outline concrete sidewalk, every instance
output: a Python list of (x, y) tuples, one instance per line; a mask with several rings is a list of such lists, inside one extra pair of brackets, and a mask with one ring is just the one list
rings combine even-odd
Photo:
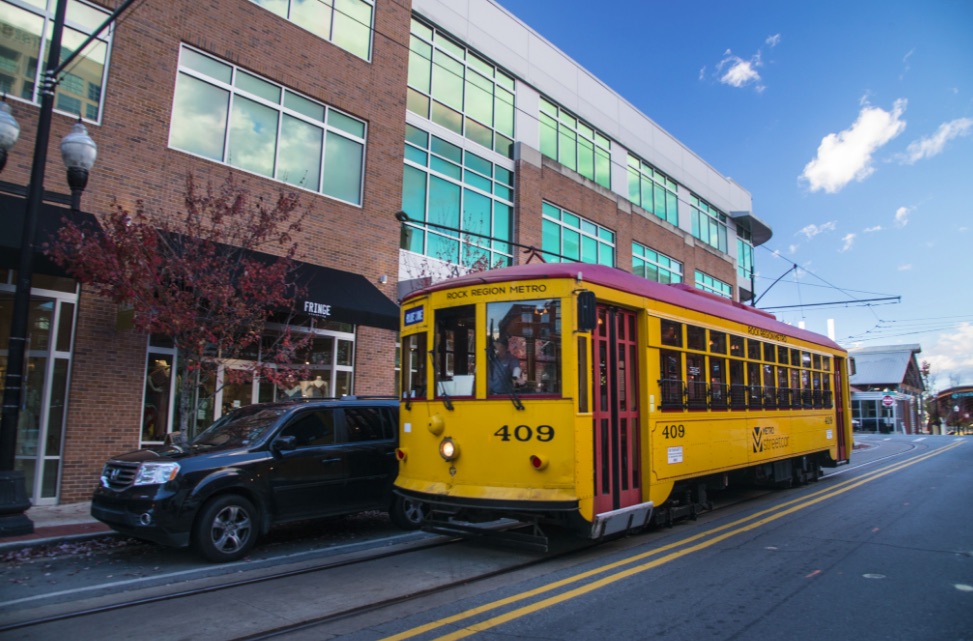
[(8, 537), (0, 537), (0, 552), (30, 546), (67, 540), (88, 538), (104, 535), (113, 532), (110, 528), (96, 520), (90, 514), (90, 501), (77, 503), (49, 506), (32, 506), (25, 514), (34, 523), (34, 533), (25, 535)]

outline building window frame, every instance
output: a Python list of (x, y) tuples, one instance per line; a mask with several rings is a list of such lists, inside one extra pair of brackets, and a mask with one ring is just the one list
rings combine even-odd
[[(0, 56), (0, 91), (10, 98), (39, 106), (43, 74), (46, 66), (56, 6), (55, 0), (34, 0), (30, 2), (0, 0), (5, 18), (0, 18), (1, 29), (0, 46), (11, 55)], [(59, 83), (55, 90), (54, 111), (99, 124), (101, 120), (115, 25), (108, 25), (85, 49), (61, 75), (66, 82)], [(79, 0), (69, 0), (62, 39), (62, 60), (84, 42), (111, 15), (107, 9)], [(30, 42), (31, 50), (9, 44), (24, 45)], [(33, 25), (29, 31), (22, 28), (28, 24)], [(5, 36), (12, 33), (13, 42)]]
[[(328, 2), (318, 2), (311, 6), (318, 7), (318, 11), (306, 9), (307, 3), (290, 0), (276, 0), (272, 3), (259, 0), (249, 0), (253, 3), (324, 40), (366, 61), (371, 61), (374, 34), (375, 4), (374, 0), (335, 0)], [(363, 30), (367, 31), (367, 38), (361, 38)]]
[(547, 202), (542, 203), (542, 248), (544, 260), (548, 262), (567, 262), (573, 259), (578, 262), (615, 266), (616, 235), (614, 231), (576, 214)]
[(695, 287), (703, 291), (715, 294), (722, 297), (732, 300), (733, 296), (733, 286), (702, 271), (695, 270)]
[(507, 158), (513, 158), (515, 135), (515, 79), (499, 67), (433, 27), (413, 18), (411, 25), (407, 99), (408, 110)]
[[(479, 271), (513, 264), (514, 171), (504, 163), (492, 160), (408, 123), (406, 130), (402, 207), (412, 220), (403, 225), (400, 248), (447, 263)], [(425, 222), (461, 230), (457, 232), (424, 225)], [(475, 235), (463, 234), (463, 230)]]
[(628, 197), (630, 201), (664, 221), (678, 227), (678, 183), (656, 168), (633, 154), (628, 153)]
[(728, 237), (727, 216), (719, 210), (697, 196), (692, 195), (690, 200), (691, 214), (691, 232), (693, 237), (707, 244), (724, 253), (728, 253)]
[[(179, 63), (169, 136), (169, 146), (180, 151), (360, 207), (363, 197), (368, 130), (365, 121), (214, 56), (183, 44), (180, 48)], [(190, 126), (190, 120), (207, 124), (206, 132)], [(207, 111), (194, 114), (201, 102), (205, 102)], [(193, 101), (194, 92), (201, 100)]]
[(665, 284), (683, 282), (683, 263), (636, 241), (632, 241), (632, 269), (633, 273), (648, 280)]
[(607, 189), (611, 189), (611, 139), (556, 103), (542, 96), (540, 100), (540, 152)]

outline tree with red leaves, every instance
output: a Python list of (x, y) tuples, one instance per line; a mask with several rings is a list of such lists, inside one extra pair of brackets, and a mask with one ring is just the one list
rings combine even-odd
[[(296, 371), (291, 364), (304, 361), (296, 355), (310, 343), (310, 333), (292, 330), (294, 299), (302, 293), (295, 279), (297, 241), (304, 215), (297, 193), (280, 191), (272, 202), (255, 196), (229, 176), (221, 186), (201, 188), (190, 174), (186, 181), (185, 210), (173, 216), (149, 216), (141, 199), (131, 213), (116, 201), (98, 227), (66, 221), (46, 252), (75, 279), (131, 313), (134, 330), (147, 334), (169, 336), (176, 346), (180, 388), (179, 431), (188, 435), (194, 426), (191, 420), (201, 400), (194, 392), (198, 389), (217, 390), (215, 378), (219, 363), (239, 359), (250, 363), (249, 369), (224, 368), (223, 385), (257, 376), (277, 384)], [(267, 324), (272, 320), (284, 322), (272, 345), (265, 340)]]

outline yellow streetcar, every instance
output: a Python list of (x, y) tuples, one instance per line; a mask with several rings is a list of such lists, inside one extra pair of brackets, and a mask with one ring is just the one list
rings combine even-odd
[(429, 529), (474, 534), (480, 524), (506, 518), (535, 526), (525, 540), (545, 542), (541, 525), (557, 524), (594, 539), (687, 515), (707, 504), (707, 492), (744, 479), (782, 486), (816, 480), (824, 467), (848, 462), (852, 446), (846, 351), (826, 337), (778, 322), (772, 315), (683, 285), (662, 285), (604, 265), (558, 263), (520, 265), (453, 278), (412, 293), (402, 302), (400, 443), (396, 492), (423, 506)]

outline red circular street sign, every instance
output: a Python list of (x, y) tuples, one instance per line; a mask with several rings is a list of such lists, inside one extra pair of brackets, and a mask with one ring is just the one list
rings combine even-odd
[(882, 403), (884, 407), (891, 407), (895, 404), (894, 398), (890, 395), (885, 395), (882, 400)]

